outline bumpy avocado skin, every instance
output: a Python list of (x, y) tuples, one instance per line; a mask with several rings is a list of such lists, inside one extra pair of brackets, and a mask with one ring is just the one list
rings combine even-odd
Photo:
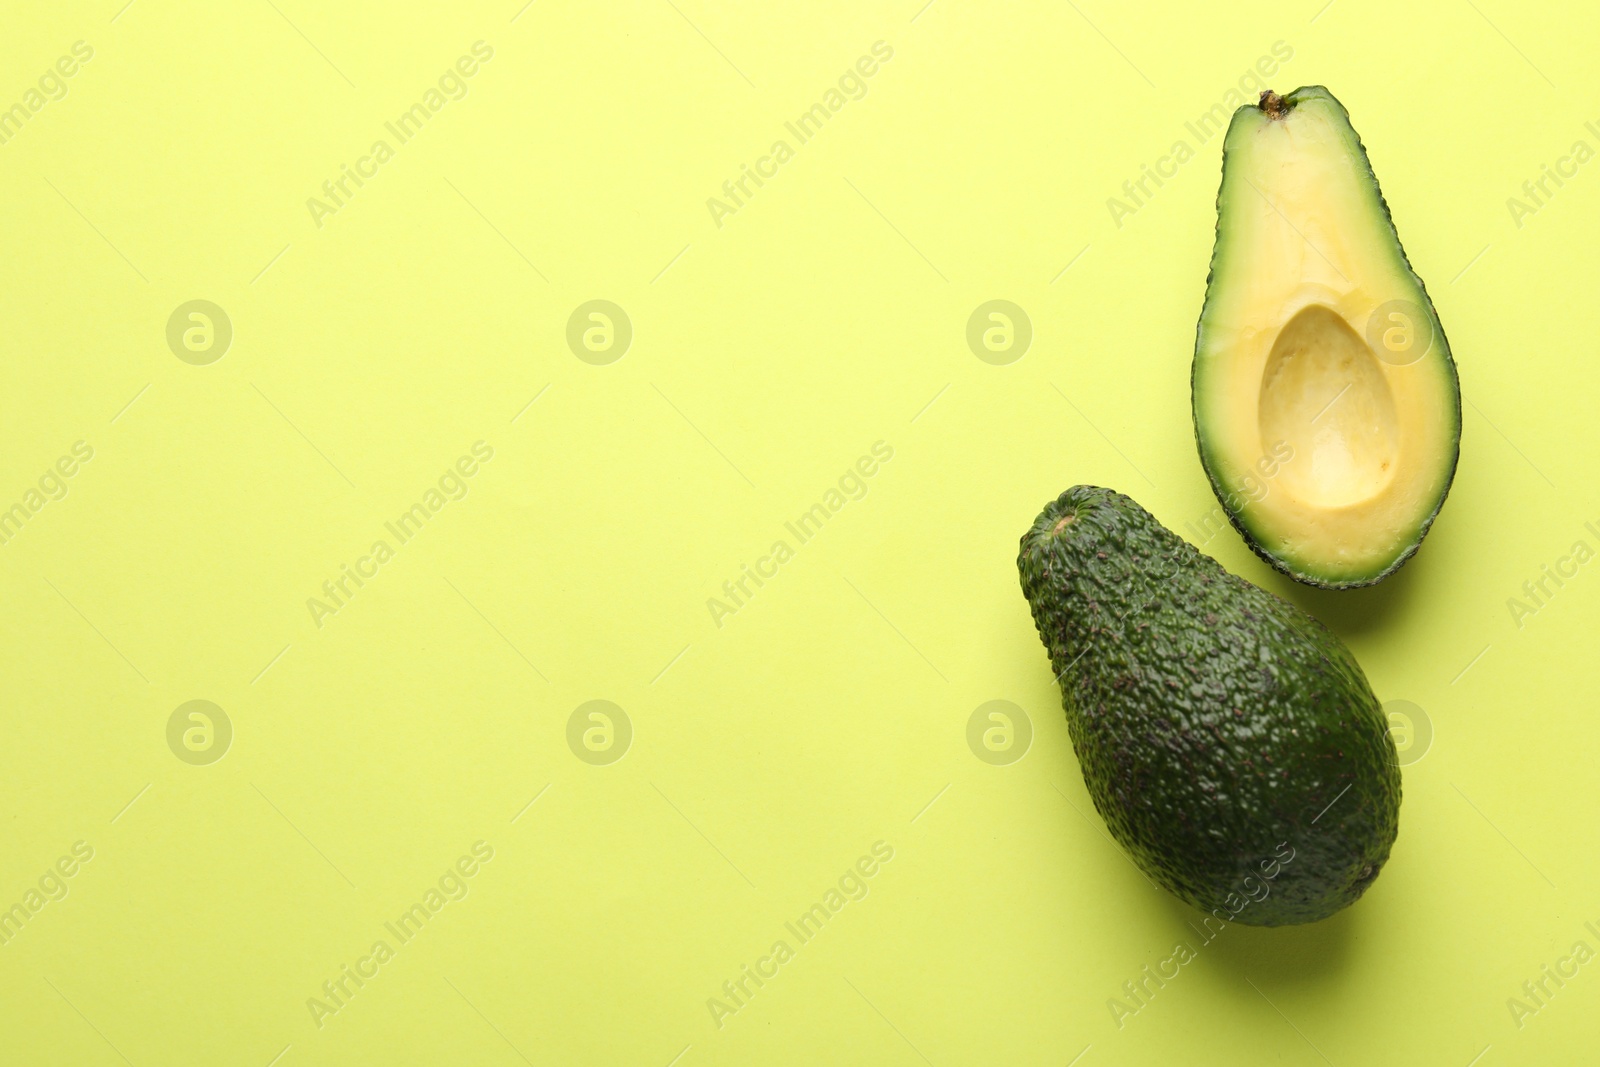
[(1088, 790), (1114, 838), (1150, 878), (1186, 901), (1225, 920), (1269, 927), (1318, 921), (1353, 903), (1374, 880), (1395, 841), (1402, 789), (1396, 753), (1383, 713), (1359, 666), (1338, 637), (1301, 609), (1232, 574), (1168, 530), (1129, 497), (1104, 488), (1076, 485), (1046, 507), (1022, 539), (1018, 564), (1024, 594), (1060, 685), (1071, 737)]

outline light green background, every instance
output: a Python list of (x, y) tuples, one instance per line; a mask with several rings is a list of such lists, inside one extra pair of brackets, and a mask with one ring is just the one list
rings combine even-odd
[[(0, 106), (19, 100), (80, 39), (94, 54), (0, 149), (3, 218), (0, 507), (17, 503), (80, 440), (94, 455), (1, 549), (0, 908), (18, 903), (79, 840), (94, 853), (0, 950), (0, 1026), (7, 1063), (136, 1064), (1224, 1064), (1551, 1064), (1594, 1058), (1600, 963), (1589, 963), (1519, 1028), (1506, 1002), (1600, 923), (1594, 704), (1600, 565), (1588, 563), (1519, 627), (1506, 602), (1600, 523), (1594, 480), (1600, 163), (1587, 162), (1535, 212), (1515, 221), (1506, 201), (1581, 140), (1600, 148), (1592, 8), (1504, 3), (972, 4), (475, 3), (406, 10), (387, 4), (104, 2), (12, 7), (0, 43)], [(1119, 1029), (1106, 1001), (1193, 934), (1195, 913), (1151, 888), (1108, 841), (1087, 797), (1014, 569), (1017, 539), (1045, 501), (1078, 481), (1121, 488), (1236, 571), (1304, 605), (1347, 638), (1382, 699), (1414, 701), (1433, 723), (1432, 750), (1406, 768), (1400, 839), (1380, 879), (1358, 906), (1309, 929), (1228, 929)], [(1324, 83), (1347, 105), (1456, 351), (1466, 403), (1461, 468), (1422, 553), (1382, 587), (1337, 595), (1289, 586), (1227, 531), (1195, 534), (1214, 506), (1191, 440), (1188, 365), (1213, 234), (1219, 146), (1186, 130), (1281, 40), (1292, 52), (1271, 87)], [(479, 440), (494, 456), (320, 628), (306, 605)], [(320, 1028), (306, 1004), (481, 840), (494, 856)], [(494, 55), (319, 228), (306, 204), (481, 39)], [(880, 40), (894, 55), (719, 228), (706, 204)], [(566, 347), (568, 315), (595, 298), (625, 308), (634, 333), (623, 359), (591, 366)], [(1034, 337), (1023, 359), (997, 367), (967, 349), (968, 315), (995, 298), (1025, 308)], [(168, 349), (167, 318), (195, 298), (225, 308), (235, 336), (221, 360), (196, 367)], [(191, 766), (167, 748), (168, 717), (191, 699), (224, 708), (234, 735), (221, 761)], [(591, 699), (621, 706), (634, 732), (623, 759), (595, 766), (568, 748), (568, 716)], [(968, 718), (992, 699), (1024, 708), (1033, 738), (1021, 760), (997, 767), (968, 749)], [(894, 452), (807, 545), (784, 530), (879, 440)], [(785, 929), (880, 840), (894, 856), (803, 946)], [(795, 955), (720, 1028), (706, 1003), (783, 938)], [(718, 627), (706, 603), (781, 538), (795, 556)], [(1118, 227), (1106, 202), (1183, 138), (1196, 155)]]

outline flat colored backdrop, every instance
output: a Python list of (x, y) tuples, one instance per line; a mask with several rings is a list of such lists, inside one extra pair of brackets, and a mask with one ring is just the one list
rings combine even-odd
[[(955, 0), (748, 6), (681, 0), (394, 5), (96, 0), (11, 10), (0, 38), (0, 316), (0, 641), (0, 1026), (8, 1064), (535, 1064), (1550, 1064), (1594, 1057), (1600, 994), (1594, 633), (1600, 625), (1597, 369), (1600, 104), (1592, 9), (1489, 1), (1128, 6), (1099, 0), (986, 6)], [(1321, 925), (1201, 936), (1198, 914), (1151, 887), (1109, 841), (1088, 797), (1015, 572), (1016, 541), (1046, 500), (1079, 481), (1118, 487), (1228, 567), (1308, 608), (1346, 639), (1391, 710), (1407, 761), (1399, 844), (1365, 900)], [(1219, 520), (1190, 432), (1189, 360), (1213, 238), (1221, 122), (1245, 94), (1318, 82), (1346, 103), (1456, 351), (1465, 403), (1460, 474), (1432, 535), (1398, 576), (1366, 592), (1318, 593), (1275, 576)]]

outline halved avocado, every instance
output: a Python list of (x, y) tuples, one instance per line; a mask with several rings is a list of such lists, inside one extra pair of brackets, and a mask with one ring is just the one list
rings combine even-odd
[(1191, 373), (1193, 412), (1199, 456), (1222, 506), (1253, 549), (1268, 563), (1299, 581), (1329, 589), (1371, 585), (1397, 570), (1419, 547), (1447, 495), (1458, 460), (1461, 414), (1458, 380), (1448, 344), (1422, 282), (1409, 265), (1362, 144), (1343, 106), (1323, 87), (1312, 85), (1281, 97), (1269, 91), (1234, 114), (1224, 142), (1216, 240)]

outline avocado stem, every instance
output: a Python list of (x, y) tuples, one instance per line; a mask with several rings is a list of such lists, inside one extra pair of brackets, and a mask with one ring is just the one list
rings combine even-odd
[(1270, 119), (1281, 119), (1291, 108), (1285, 98), (1268, 89), (1260, 93), (1258, 105), (1259, 109), (1266, 113)]

